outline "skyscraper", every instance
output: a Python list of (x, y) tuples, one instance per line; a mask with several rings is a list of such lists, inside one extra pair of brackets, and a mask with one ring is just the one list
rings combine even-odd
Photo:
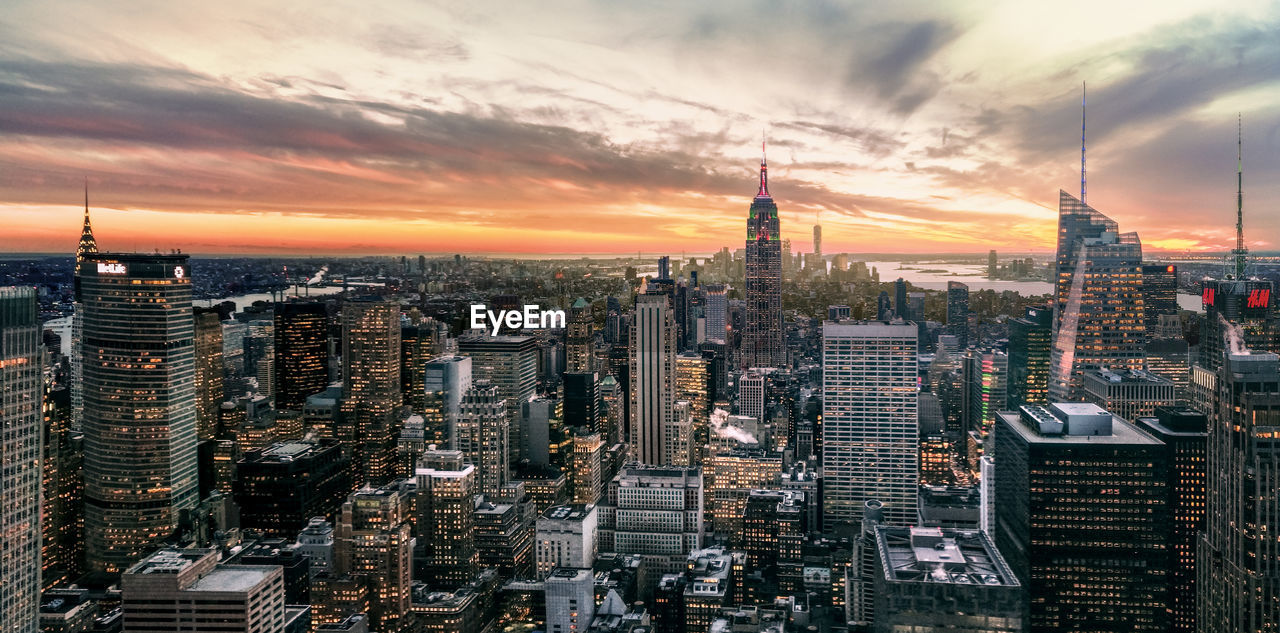
[(566, 330), (566, 372), (587, 372), (592, 371), (594, 366), (592, 351), (594, 324), (590, 303), (583, 298), (579, 298), (572, 304)]
[(1136, 233), (1120, 233), (1115, 222), (1066, 192), (1061, 190), (1056, 270), (1055, 309), (1055, 328), (1051, 358), (1049, 389), (1052, 397), (1059, 400), (1078, 399), (1083, 372), (1101, 367), (1142, 369), (1145, 338), (1141, 261), (1143, 248)]
[(1053, 311), (1047, 306), (1032, 306), (1027, 308), (1024, 317), (1010, 320), (1008, 357), (1009, 369), (1008, 396), (1007, 410), (1016, 410), (1024, 404), (1043, 404), (1048, 402), (1048, 384), (1051, 350)]
[(75, 255), (74, 310), (72, 319), (71, 370), (70, 388), (71, 392), (71, 427), (79, 431), (83, 425), (83, 351), (81, 345), (83, 337), (83, 309), (81, 297), (80, 271), (86, 258), (90, 255), (98, 253), (98, 247), (92, 231), (89, 214), (87, 182), (86, 180), (84, 196), (84, 214), (82, 230)]
[(328, 318), (325, 304), (318, 302), (294, 302), (274, 303), (275, 391), (275, 402), (278, 409), (300, 411), (305, 405), (307, 397), (321, 392), (328, 386)]
[(1205, 530), (1206, 487), (1207, 417), (1202, 413), (1184, 408), (1163, 408), (1155, 410), (1155, 417), (1137, 419), (1137, 426), (1165, 443), (1168, 468), (1168, 514), (1171, 523), (1168, 546), (1169, 566), (1168, 580), (1169, 592), (1170, 631), (1196, 632), (1196, 553), (1201, 533)]
[(664, 463), (663, 431), (673, 422), (676, 384), (676, 329), (672, 311), (666, 294), (643, 294), (637, 296), (630, 340), (630, 419), (628, 435), (632, 458), (646, 464), (659, 465)]
[(969, 330), (968, 318), (969, 314), (969, 289), (966, 284), (954, 281), (949, 281), (947, 287), (947, 317), (946, 327), (947, 333), (956, 337), (958, 342), (958, 348), (962, 350), (968, 346)]
[(762, 156), (760, 171), (759, 189), (750, 207), (747, 229), (745, 290), (746, 300), (746, 325), (742, 341), (743, 365), (751, 367), (778, 367), (785, 364), (786, 352), (783, 344), (782, 293), (782, 256), (778, 209), (767, 188), (767, 164)]
[(1280, 528), (1280, 470), (1275, 439), (1280, 436), (1280, 358), (1275, 353), (1251, 351), (1240, 344), (1241, 334), (1237, 328), (1227, 329), (1235, 349), (1228, 351), (1217, 373), (1216, 389), (1208, 406), (1209, 415), (1206, 468), (1207, 484), (1206, 524), (1197, 552), (1197, 620), (1199, 631), (1238, 633), (1270, 630), (1280, 625), (1280, 604), (1274, 597), (1280, 594), (1280, 558), (1275, 557), (1276, 533)]
[(1149, 336), (1158, 329), (1161, 315), (1177, 315), (1179, 310), (1177, 302), (1178, 275), (1176, 266), (1171, 264), (1143, 264), (1142, 269), (1142, 285), (1145, 329)]
[(475, 467), (465, 463), (460, 451), (428, 450), (416, 470), (417, 488), (416, 510), (417, 548), (415, 559), (418, 571), (415, 575), (437, 590), (452, 590), (470, 581), (478, 563), (474, 534), (474, 497), (478, 493)]
[(813, 268), (821, 273), (825, 271), (822, 247), (822, 228), (820, 224), (813, 225), (813, 244), (815, 264)]
[(196, 506), (198, 493), (194, 339), (191, 278), (187, 255), (97, 254), (85, 256), (78, 275), (83, 312), (84, 450), (86, 557), (91, 571), (122, 572), (170, 535), (178, 523), (180, 511)]
[(42, 383), (41, 342), (35, 289), (28, 287), (0, 287), (0, 423), (4, 431), (0, 446), (0, 501), (0, 533), (4, 542), (4, 552), (0, 560), (0, 628), (5, 633), (35, 633), (38, 629), (41, 583), (41, 495)]
[(426, 396), (423, 415), (425, 422), (426, 442), (436, 444), (442, 448), (454, 447), (456, 443), (456, 424), (462, 397), (472, 386), (472, 358), (463, 356), (444, 356), (428, 361), (424, 367)]
[(342, 355), (344, 376), (339, 439), (346, 443), (353, 454), (357, 485), (380, 485), (392, 476), (396, 461), (396, 441), (399, 435), (397, 411), (401, 404), (400, 379), (400, 308), (395, 302), (372, 298), (345, 300), (342, 307)]
[[(486, 380), (498, 389), (498, 395), (505, 401), (509, 420), (514, 425), (520, 416), (523, 404), (534, 396), (537, 383), (539, 348), (538, 340), (531, 336), (464, 336), (458, 340), (458, 351), (460, 355), (472, 357), (471, 369), (474, 380)], [(511, 450), (518, 448), (518, 443), (512, 443)]]
[(510, 470), (509, 450), (510, 438), (510, 423), (506, 413), (504, 400), (500, 397), (497, 387), (482, 380), (471, 387), (460, 401), (457, 425), (457, 446), (466, 461), (476, 467), (479, 492), (492, 497), (497, 496), (508, 481)]
[(212, 439), (216, 436), (217, 419), (221, 403), (225, 401), (222, 324), (217, 309), (207, 309), (195, 308), (194, 320), (195, 372), (197, 435), (201, 440)]
[(1000, 412), (994, 432), (996, 543), (1030, 596), (1030, 633), (1078, 630), (1121, 633), (1168, 630), (1166, 609), (1168, 560), (1167, 464), (1164, 445), (1154, 437), (1091, 403), (1061, 403), (1048, 406), (1026, 405), (1018, 412)]
[(898, 278), (894, 283), (894, 310), (897, 317), (906, 320), (911, 320), (912, 317), (908, 302), (907, 284), (903, 278)]
[(825, 490), (823, 496), (825, 528), (854, 525), (862, 518), (864, 503), (872, 498), (883, 502), (886, 521), (894, 525), (911, 525), (917, 523), (918, 465), (917, 328), (912, 322), (829, 322), (823, 325), (823, 349), (822, 454)]
[(564, 384), (563, 417), (565, 426), (582, 428), (590, 432), (601, 432), (605, 429), (602, 417), (598, 375), (594, 370), (589, 372), (566, 372), (563, 376)]
[(728, 308), (726, 287), (722, 284), (711, 284), (706, 286), (705, 327), (707, 341), (716, 341), (722, 343), (726, 340), (726, 332)]
[(343, 505), (340, 517), (335, 526), (334, 561), (338, 575), (350, 575), (364, 582), (368, 588), (371, 605), (371, 620), (380, 632), (395, 633), (409, 629), (409, 620), (413, 541), (409, 516), (410, 500), (401, 487), (394, 485), (374, 490), (366, 488), (351, 494)]

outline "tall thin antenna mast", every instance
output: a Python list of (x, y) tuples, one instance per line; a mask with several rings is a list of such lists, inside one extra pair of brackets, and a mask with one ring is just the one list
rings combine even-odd
[(1086, 203), (1086, 147), (1085, 143), (1086, 121), (1086, 107), (1087, 87), (1086, 82), (1082, 82), (1082, 121), (1081, 144), (1081, 180), (1080, 197), (1081, 203)]
[(1237, 219), (1236, 228), (1237, 238), (1236, 247), (1233, 252), (1235, 268), (1235, 279), (1243, 279), (1246, 265), (1248, 251), (1245, 247), (1243, 235), (1243, 204), (1242, 181), (1242, 117), (1238, 113), (1238, 146), (1237, 169)]

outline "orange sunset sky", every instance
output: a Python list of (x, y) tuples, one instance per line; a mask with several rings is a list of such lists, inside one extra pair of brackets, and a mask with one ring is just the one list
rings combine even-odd
[(811, 251), (811, 225), (821, 220), (825, 252), (963, 252), (1051, 250), (1059, 189), (1079, 190), (1081, 82), (1088, 81), (1088, 201), (1129, 230), (1138, 230), (1147, 250), (1226, 250), (1234, 244), (1236, 113), (1243, 115), (1246, 235), (1253, 250), (1274, 250), (1280, 235), (1280, 5), (1273, 2), (1075, 2), (1071, 3), (607, 2), (140, 2), (118, 3), (9, 0), (0, 7), (0, 251), (71, 252), (79, 235), (85, 179), (99, 245), (112, 250), (182, 249), (193, 253), (359, 254), (705, 252), (742, 245), (763, 132), (769, 139), (770, 186), (795, 252)]

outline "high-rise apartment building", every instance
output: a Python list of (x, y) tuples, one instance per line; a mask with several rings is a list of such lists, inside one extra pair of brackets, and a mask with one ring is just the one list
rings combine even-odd
[(996, 542), (1030, 597), (1029, 633), (1044, 633), (1072, 629), (1106, 632), (1166, 631), (1169, 557), (1168, 472), (1165, 444), (1121, 418), (1089, 403), (1059, 403), (1048, 406), (1027, 405), (1017, 412), (1001, 412), (994, 431)]
[(1027, 308), (1024, 317), (1009, 320), (1009, 335), (1008, 358), (1009, 370), (1008, 393), (1008, 410), (1016, 410), (1024, 404), (1044, 404), (1048, 402), (1048, 384), (1052, 339), (1053, 312), (1049, 306), (1032, 306)]
[(886, 522), (895, 525), (911, 525), (917, 523), (918, 465), (917, 328), (913, 322), (829, 322), (823, 325), (822, 457), (824, 477), (824, 526), (829, 530), (841, 525), (856, 525), (862, 516), (864, 502), (873, 498), (883, 502)]
[(495, 385), (480, 381), (467, 391), (460, 402), (457, 429), (456, 445), (466, 461), (476, 467), (479, 492), (494, 497), (507, 483), (510, 472), (509, 448), (510, 438), (510, 425), (506, 412), (506, 405)]
[(783, 342), (782, 288), (782, 270), (783, 266), (778, 209), (768, 190), (766, 163), (762, 156), (758, 191), (750, 207), (747, 228), (745, 289), (746, 305), (746, 322), (742, 340), (743, 365), (750, 367), (779, 367), (785, 364), (786, 352)]
[(197, 307), (194, 313), (194, 339), (197, 436), (202, 440), (216, 438), (218, 414), (221, 403), (226, 400), (224, 384), (223, 331), (218, 310), (213, 308), (205, 309)]
[(1142, 281), (1142, 248), (1137, 233), (1120, 233), (1117, 223), (1068, 193), (1061, 190), (1055, 282), (1055, 326), (1050, 368), (1049, 390), (1053, 400), (1079, 399), (1083, 374), (1088, 370), (1102, 367), (1142, 369), (1144, 356), (1145, 332)]
[(186, 255), (96, 254), (86, 256), (78, 275), (83, 311), (84, 451), (86, 559), (91, 571), (121, 572), (148, 553), (176, 529), (181, 512), (198, 504), (198, 491), (194, 340), (194, 323), (191, 302), (191, 272)]
[(300, 411), (305, 407), (307, 397), (320, 393), (329, 385), (328, 364), (329, 331), (327, 309), (324, 303), (293, 301), (274, 304), (275, 392), (275, 404), (278, 409)]
[(352, 451), (357, 485), (380, 485), (392, 477), (396, 462), (396, 443), (399, 433), (399, 409), (402, 399), (400, 387), (400, 310), (396, 302), (372, 298), (345, 300), (342, 307), (342, 362), (344, 375), (339, 439), (348, 445)]
[(663, 434), (672, 423), (674, 416), (676, 368), (676, 331), (673, 313), (667, 296), (663, 294), (642, 294), (637, 296), (635, 311), (630, 337), (630, 419), (628, 437), (632, 457), (642, 463), (656, 465), (664, 464)]
[(35, 289), (28, 287), (0, 287), (0, 423), (4, 429), (0, 442), (0, 501), (0, 530), (4, 551), (0, 559), (0, 629), (6, 633), (35, 633), (39, 628), (42, 532), (41, 525), (42, 474), (41, 470), (43, 421), (42, 410), (42, 350)]

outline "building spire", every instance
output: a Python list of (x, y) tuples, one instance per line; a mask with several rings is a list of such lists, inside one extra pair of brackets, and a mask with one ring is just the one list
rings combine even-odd
[(1243, 204), (1242, 181), (1242, 116), (1238, 114), (1238, 141), (1237, 172), (1237, 200), (1236, 247), (1233, 251), (1235, 274), (1236, 279), (1244, 279), (1248, 251), (1245, 245), (1243, 235)]
[(1082, 121), (1081, 144), (1081, 177), (1080, 198), (1081, 204), (1087, 204), (1086, 199), (1086, 147), (1085, 143), (1086, 121), (1086, 108), (1087, 86), (1086, 82), (1082, 82)]
[(99, 252), (92, 231), (89, 214), (88, 195), (87, 176), (84, 185), (84, 214), (82, 232), (76, 252), (76, 259), (77, 265), (84, 260), (87, 255), (91, 254), (95, 254)]
[(760, 186), (756, 197), (770, 197), (767, 187), (767, 162), (766, 157), (767, 141), (762, 130), (762, 154), (760, 170)]

